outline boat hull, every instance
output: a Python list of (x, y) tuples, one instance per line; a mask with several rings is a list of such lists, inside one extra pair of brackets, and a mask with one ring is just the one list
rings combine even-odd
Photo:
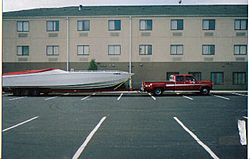
[(83, 72), (69, 72), (57, 69), (53, 70), (34, 73), (21, 74), (7, 75), (3, 75), (3, 88), (35, 88), (58, 89), (98, 89), (112, 87), (117, 85), (123, 82), (129, 78), (133, 75), (126, 72), (116, 71), (97, 71), (91, 72), (87, 71)]

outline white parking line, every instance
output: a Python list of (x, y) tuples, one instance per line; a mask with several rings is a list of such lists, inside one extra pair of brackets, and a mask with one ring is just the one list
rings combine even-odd
[(244, 97), (248, 96), (248, 95), (236, 93), (232, 93), (233, 95), (244, 96)]
[(184, 98), (191, 100), (193, 100), (193, 98), (183, 95)]
[(123, 93), (121, 93), (119, 97), (116, 99), (119, 101), (123, 95)]
[(25, 121), (22, 122), (16, 125), (10, 127), (3, 130), (1, 131), (4, 132), (17, 127), (24, 124), (36, 119), (40, 117), (39, 116), (35, 116), (37, 117), (34, 117)]
[(211, 96), (215, 96), (215, 97), (227, 100), (230, 100), (230, 98), (225, 97), (217, 95), (213, 95)]
[(57, 98), (59, 96), (53, 96), (55, 97), (46, 98), (45, 100), (47, 101), (48, 100)]
[(92, 96), (93, 95), (96, 95), (96, 93), (94, 93), (91, 95), (89, 95), (81, 99), (82, 100), (84, 100)]
[(174, 117), (174, 119), (180, 124), (178, 125), (182, 125), (180, 126), (193, 137), (195, 141), (203, 147), (212, 157), (212, 158), (217, 159), (218, 159), (220, 158), (216, 156), (209, 147), (202, 142), (198, 137), (185, 126), (177, 117)]
[(81, 99), (82, 100), (84, 100), (90, 97), (92, 95), (88, 95), (90, 96), (87, 96)]
[(81, 154), (87, 145), (88, 143), (99, 128), (106, 118), (105, 115), (96, 126), (87, 137), (83, 144), (82, 144), (72, 158), (73, 159), (78, 159), (78, 158)]
[(150, 95), (153, 100), (156, 100), (156, 98), (150, 93), (147, 94)]
[(10, 101), (15, 100), (26, 98), (27, 97), (16, 97), (18, 98), (13, 98), (9, 99)]

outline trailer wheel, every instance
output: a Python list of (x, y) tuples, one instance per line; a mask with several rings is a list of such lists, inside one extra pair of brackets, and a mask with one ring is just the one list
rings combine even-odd
[(29, 89), (23, 89), (22, 91), (22, 95), (27, 96), (28, 96), (30, 92)]
[(31, 95), (33, 96), (37, 96), (41, 94), (40, 93), (39, 90), (35, 89), (31, 91)]
[(207, 87), (202, 87), (200, 93), (203, 95), (209, 95), (210, 91), (211, 90)]
[(13, 95), (16, 96), (20, 96), (21, 94), (21, 93), (20, 89), (14, 89), (13, 91)]
[(155, 94), (153, 95), (158, 95), (156, 96), (162, 95), (163, 91), (163, 89), (161, 88), (155, 88), (153, 93)]

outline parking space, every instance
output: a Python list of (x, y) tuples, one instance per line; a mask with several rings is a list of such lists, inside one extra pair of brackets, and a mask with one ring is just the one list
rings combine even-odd
[(32, 97), (18, 97), (7, 94), (3, 94), (3, 133), (3, 158), (116, 158), (223, 158), (231, 159), (240, 158), (246, 158), (247, 150), (246, 146), (241, 146), (240, 141), (239, 132), (237, 123), (239, 119), (245, 119), (247, 115), (247, 94), (243, 92), (213, 92), (208, 96), (201, 96), (193, 94), (168, 94), (161, 96), (156, 96), (147, 93), (129, 92), (118, 92), (116, 93), (65, 94), (52, 94), (48, 96)]

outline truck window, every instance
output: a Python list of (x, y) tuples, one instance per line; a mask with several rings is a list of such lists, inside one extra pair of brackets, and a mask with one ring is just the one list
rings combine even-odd
[(191, 76), (186, 76), (186, 82), (191, 82), (189, 81), (195, 82), (195, 79)]
[(176, 76), (176, 81), (179, 82), (184, 81), (184, 76)]

